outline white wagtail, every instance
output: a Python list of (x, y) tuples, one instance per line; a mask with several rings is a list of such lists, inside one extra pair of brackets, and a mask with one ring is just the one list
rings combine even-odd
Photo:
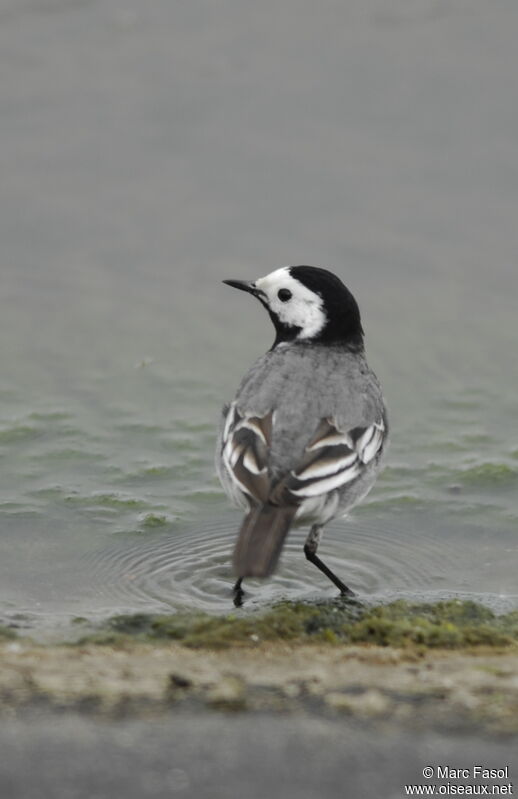
[(378, 474), (388, 431), (387, 416), (379, 382), (365, 360), (362, 325), (357, 301), (338, 277), (324, 269), (308, 266), (290, 266), (279, 269), (253, 282), (227, 280), (222, 282), (255, 296), (267, 310), (277, 332), (272, 348), (254, 363), (243, 379), (233, 402), (224, 407), (216, 457), (217, 470), (224, 489), (232, 501), (246, 511), (234, 552), (233, 563), (237, 581), (234, 587), (234, 603), (240, 605), (243, 597), (242, 582), (244, 577), (267, 577), (274, 571), (291, 524), (311, 523), (303, 553), (337, 586), (342, 595), (355, 595), (316, 555), (324, 524), (344, 514), (369, 492)]

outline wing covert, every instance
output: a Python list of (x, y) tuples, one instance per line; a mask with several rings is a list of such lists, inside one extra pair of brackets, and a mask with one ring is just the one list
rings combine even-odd
[(325, 418), (320, 421), (312, 437), (306, 446), (300, 463), (279, 480), (272, 482), (268, 466), (275, 414), (271, 411), (263, 417), (247, 416), (239, 411), (233, 402), (228, 411), (223, 431), (222, 452), (223, 461), (234, 484), (254, 502), (281, 505), (298, 505), (309, 499), (340, 489), (356, 480), (382, 452), (386, 431), (384, 419), (364, 427), (355, 427), (346, 432), (340, 431), (331, 419)]
[(222, 455), (223, 461), (233, 481), (254, 501), (262, 503), (266, 502), (270, 493), (271, 483), (268, 473), (268, 457), (271, 441), (273, 418), (273, 412), (269, 412), (266, 416), (262, 417), (242, 415), (237, 409), (236, 403), (232, 403), (228, 411), (224, 427), (222, 441)]
[(312, 438), (306, 446), (301, 463), (284, 478), (273, 490), (272, 495), (278, 503), (287, 502), (298, 503), (343, 487), (357, 479), (368, 466), (373, 461), (381, 454), (386, 431), (383, 419), (366, 427), (357, 427), (345, 432), (339, 430), (330, 418), (321, 420)]

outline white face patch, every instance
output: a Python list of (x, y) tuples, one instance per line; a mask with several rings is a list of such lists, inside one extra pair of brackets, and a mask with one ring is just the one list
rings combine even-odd
[[(309, 289), (295, 278), (291, 276), (289, 271), (290, 267), (283, 267), (255, 281), (255, 286), (264, 294), (264, 298), (269, 307), (282, 323), (291, 327), (301, 327), (301, 332), (297, 335), (297, 339), (310, 339), (316, 337), (323, 329), (327, 321), (327, 317), (323, 307), (323, 300), (319, 295)], [(285, 289), (291, 292), (291, 298), (286, 301), (279, 299), (278, 294), (281, 289)]]

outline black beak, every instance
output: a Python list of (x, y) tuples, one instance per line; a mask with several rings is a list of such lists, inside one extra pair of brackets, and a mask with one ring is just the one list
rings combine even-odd
[(245, 281), (237, 280), (224, 280), (223, 283), (237, 289), (245, 291), (254, 295), (255, 297), (259, 293), (258, 289), (255, 287), (254, 283)]

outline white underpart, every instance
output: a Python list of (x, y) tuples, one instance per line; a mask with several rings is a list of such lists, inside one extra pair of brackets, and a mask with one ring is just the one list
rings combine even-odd
[(304, 523), (308, 522), (323, 525), (335, 517), (338, 508), (339, 500), (339, 496), (337, 492), (308, 498), (304, 499), (298, 507), (295, 518), (298, 523)]
[[(323, 309), (323, 302), (322, 297), (309, 289), (295, 278), (291, 276), (289, 271), (290, 267), (283, 267), (255, 281), (255, 286), (263, 292), (270, 309), (284, 324), (301, 328), (298, 339), (311, 339), (318, 335), (323, 329), (327, 321), (327, 317)], [(278, 298), (279, 289), (287, 289), (293, 294), (290, 300), (283, 302)]]

